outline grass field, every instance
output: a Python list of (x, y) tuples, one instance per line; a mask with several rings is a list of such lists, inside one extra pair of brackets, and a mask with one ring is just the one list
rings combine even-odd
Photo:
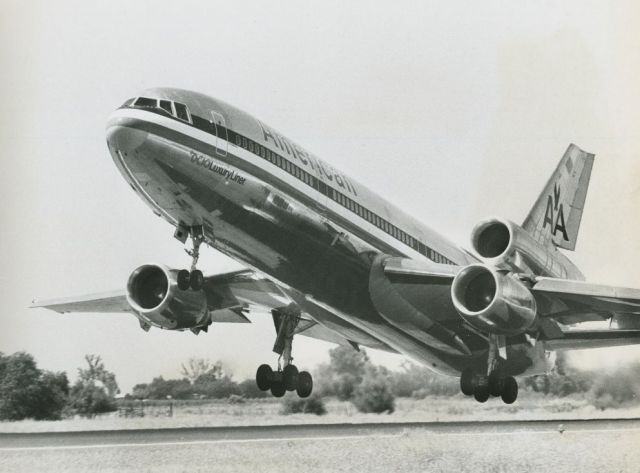
[(170, 415), (169, 401), (157, 402), (144, 406), (144, 417), (125, 417), (120, 413), (111, 413), (91, 419), (76, 418), (59, 421), (38, 421), (0, 422), (0, 432), (41, 432), (126, 429), (254, 425), (321, 423), (411, 422), (426, 422), (439, 421), (564, 419), (611, 418), (640, 417), (640, 408), (598, 410), (584, 401), (571, 398), (549, 398), (525, 391), (516, 404), (508, 406), (493, 398), (483, 405), (461, 395), (444, 398), (428, 398), (421, 400), (402, 398), (396, 399), (396, 411), (392, 414), (363, 414), (358, 412), (351, 403), (332, 400), (326, 400), (327, 414), (323, 416), (304, 414), (280, 415), (281, 401), (271, 398), (249, 400), (241, 404), (232, 404), (225, 400), (198, 402), (175, 401)]
[[(640, 432), (636, 430), (601, 432), (577, 431), (544, 431), (438, 432), (412, 428), (399, 435), (381, 437), (376, 435), (366, 438), (338, 438), (273, 440), (252, 442), (100, 447), (88, 449), (5, 451), (0, 455), (0, 471), (4, 473), (23, 472), (152, 472), (163, 473), (186, 472), (353, 472), (489, 472), (493, 473), (541, 471), (595, 473), (640, 471)], [(461, 396), (448, 398), (396, 399), (396, 413), (382, 415), (358, 413), (350, 403), (328, 400), (326, 415), (280, 415), (280, 401), (272, 399), (253, 400), (238, 404), (222, 402), (174, 402), (169, 418), (169, 403), (163, 402), (144, 406), (144, 417), (124, 417), (115, 413), (92, 419), (71, 419), (55, 422), (22, 421), (0, 424), (1, 432), (29, 432), (246, 425), (436, 421), (567, 419), (640, 417), (640, 408), (600, 411), (577, 399), (552, 399), (529, 393), (520, 398), (515, 405), (507, 406), (496, 400), (481, 405)]]

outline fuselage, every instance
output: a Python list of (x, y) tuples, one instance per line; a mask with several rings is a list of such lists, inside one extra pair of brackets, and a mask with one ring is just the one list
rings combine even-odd
[(202, 226), (207, 244), (276, 281), (300, 307), (320, 323), (339, 332), (350, 341), (367, 346), (401, 352), (442, 373), (456, 374), (475, 356), (480, 357), (486, 346), (481, 338), (465, 329), (448, 296), (448, 288), (434, 287), (429, 295), (426, 315), (432, 323), (457, 333), (476, 349), (472, 355), (462, 353), (439, 336), (439, 332), (412, 334), (394, 327), (373, 308), (369, 292), (369, 278), (374, 260), (379, 254), (429, 260), (438, 264), (463, 266), (475, 261), (467, 252), (262, 122), (225, 103), (201, 94), (177, 89), (160, 88), (145, 91), (116, 110), (108, 120), (107, 141), (111, 155), (123, 176), (154, 212), (175, 226)]

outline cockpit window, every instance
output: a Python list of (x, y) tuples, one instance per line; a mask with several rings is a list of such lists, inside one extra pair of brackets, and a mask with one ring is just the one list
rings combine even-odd
[(144, 97), (138, 97), (135, 102), (133, 106), (147, 107), (156, 107), (157, 105), (157, 100), (155, 99)]
[(176, 102), (174, 102), (175, 109), (177, 118), (178, 118), (185, 121), (189, 121), (189, 116), (186, 105)]
[(164, 110), (168, 112), (169, 114), (173, 114), (172, 106), (172, 102), (167, 100), (159, 100), (159, 107)]

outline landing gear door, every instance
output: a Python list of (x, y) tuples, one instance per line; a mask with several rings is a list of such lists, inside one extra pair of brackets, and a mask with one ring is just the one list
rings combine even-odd
[(224, 119), (223, 115), (215, 111), (211, 111), (212, 118), (212, 122), (215, 128), (216, 136), (216, 153), (222, 156), (227, 156), (227, 148), (228, 136), (225, 119)]

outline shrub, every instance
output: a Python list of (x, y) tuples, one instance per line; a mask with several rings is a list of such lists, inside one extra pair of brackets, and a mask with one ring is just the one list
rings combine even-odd
[(19, 420), (27, 418), (55, 420), (60, 419), (66, 404), (69, 387), (68, 379), (65, 373), (52, 373), (38, 369), (32, 356), (22, 351), (9, 356), (0, 353), (0, 420)]
[(246, 379), (238, 384), (239, 389), (242, 396), (248, 399), (263, 398), (268, 396), (268, 391), (263, 391), (258, 388), (255, 379)]
[(394, 395), (400, 397), (412, 397), (418, 399), (423, 399), (428, 396), (452, 396), (459, 392), (459, 379), (437, 374), (425, 367), (408, 362), (402, 364), (402, 371), (391, 373), (391, 385)]
[(246, 402), (244, 397), (242, 395), (232, 394), (233, 395), (229, 396), (228, 401), (230, 404), (242, 404)]
[(151, 383), (147, 384), (139, 384), (135, 386), (132, 391), (132, 396), (138, 399), (167, 399), (169, 396), (174, 399), (191, 399), (193, 396), (193, 388), (187, 379), (174, 379), (166, 380), (161, 376), (153, 379)]
[(308, 414), (323, 415), (327, 413), (322, 397), (316, 394), (312, 394), (310, 397), (302, 399), (294, 395), (287, 395), (282, 402), (281, 413), (285, 415), (300, 413)]
[(355, 390), (362, 380), (367, 368), (372, 366), (365, 350), (356, 351), (352, 347), (338, 346), (329, 351), (330, 359), (330, 363), (322, 365), (317, 369), (315, 377), (315, 384), (317, 387), (317, 392), (323, 395), (335, 396), (340, 400), (350, 400)]
[(613, 372), (600, 372), (596, 375), (591, 389), (587, 394), (587, 400), (598, 409), (604, 410), (608, 408), (617, 408), (640, 403), (640, 363), (636, 363), (619, 368)]
[(70, 394), (70, 406), (80, 415), (89, 417), (96, 414), (114, 411), (117, 409), (115, 400), (115, 396), (119, 391), (114, 374), (106, 370), (99, 356), (91, 355), (86, 355), (85, 358), (89, 368), (78, 370), (78, 379), (72, 388)]
[(193, 391), (197, 394), (209, 399), (221, 399), (230, 397), (232, 395), (240, 395), (241, 391), (237, 383), (228, 376), (226, 375), (218, 379), (205, 375), (198, 378), (193, 385)]
[(380, 413), (384, 412), (393, 413), (395, 409), (395, 397), (390, 387), (388, 378), (375, 373), (366, 375), (363, 381), (357, 388), (351, 401), (360, 412), (369, 413)]
[(71, 390), (71, 406), (77, 414), (86, 417), (91, 417), (98, 414), (109, 412), (117, 410), (115, 399), (109, 396), (107, 392), (100, 386), (79, 383), (73, 386)]

